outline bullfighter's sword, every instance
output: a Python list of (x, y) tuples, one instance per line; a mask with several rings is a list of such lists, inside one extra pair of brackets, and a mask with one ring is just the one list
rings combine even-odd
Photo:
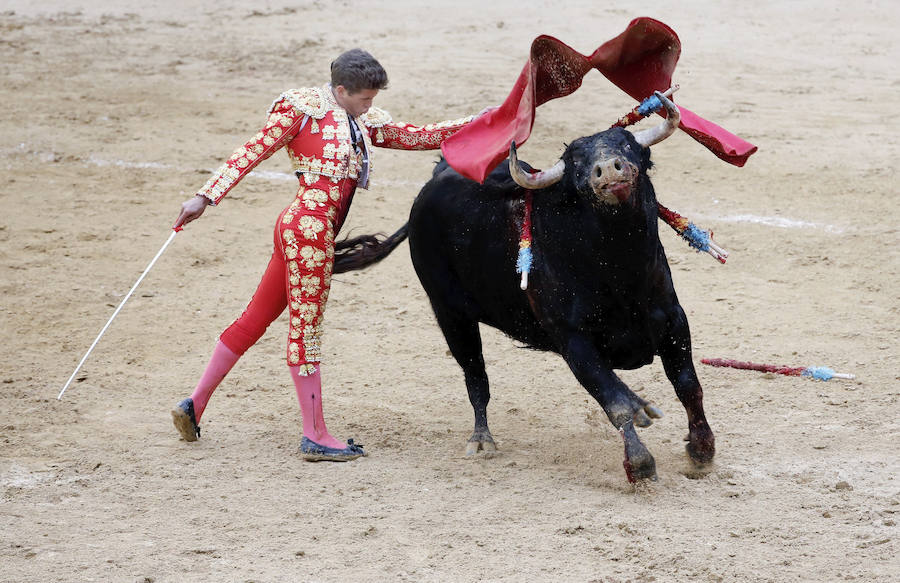
[(177, 234), (183, 228), (181, 226), (174, 227), (172, 232), (128, 293), (118, 306), (108, 321), (82, 358), (75, 370), (69, 378), (58, 395), (57, 399), (60, 400), (88, 357), (110, 325), (147, 274)]

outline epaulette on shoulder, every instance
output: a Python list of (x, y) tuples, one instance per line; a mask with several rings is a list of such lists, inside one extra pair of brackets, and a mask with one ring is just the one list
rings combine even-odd
[(327, 100), (322, 93), (323, 89), (316, 87), (307, 87), (309, 88), (292, 89), (283, 93), (278, 97), (270, 108), (269, 113), (273, 111), (277, 104), (283, 101), (289, 103), (300, 115), (307, 115), (314, 119), (322, 119), (328, 110)]
[(379, 128), (391, 122), (392, 119), (389, 113), (379, 108), (371, 107), (361, 118), (362, 122), (368, 127), (375, 128)]

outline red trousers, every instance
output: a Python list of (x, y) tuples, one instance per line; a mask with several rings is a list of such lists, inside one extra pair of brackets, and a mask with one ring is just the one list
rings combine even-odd
[(305, 174), (301, 179), (301, 185), (293, 202), (279, 215), (274, 234), (274, 251), (257, 289), (242, 315), (222, 333), (220, 340), (236, 354), (242, 355), (261, 337), (269, 325), (288, 307), (289, 311), (289, 334), (287, 346), (288, 366), (302, 366), (302, 372), (312, 372), (313, 365), (321, 361), (321, 340), (324, 311), (329, 292), (333, 266), (335, 237), (346, 217), (357, 181), (348, 179), (338, 180), (314, 174)]

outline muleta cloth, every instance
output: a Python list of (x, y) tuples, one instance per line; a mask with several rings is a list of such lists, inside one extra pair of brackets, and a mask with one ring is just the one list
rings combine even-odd
[[(541, 35), (533, 41), (529, 58), (512, 91), (500, 107), (481, 116), (443, 143), (442, 152), (448, 163), (459, 173), (481, 183), (494, 168), (507, 157), (511, 140), (521, 146), (531, 134), (537, 107), (553, 99), (569, 95), (580, 87), (584, 76), (592, 69), (596, 69), (631, 97), (640, 101), (657, 91), (663, 91), (671, 86), (672, 76), (681, 51), (680, 40), (674, 31), (662, 22), (644, 16), (631, 21), (624, 32), (604, 44), (587, 57), (551, 36)], [(680, 128), (723, 160), (741, 167), (758, 148), (679, 105), (681, 115)]]

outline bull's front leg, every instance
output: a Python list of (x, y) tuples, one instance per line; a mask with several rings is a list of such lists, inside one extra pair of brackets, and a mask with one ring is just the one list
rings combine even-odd
[(693, 462), (700, 465), (711, 462), (715, 453), (715, 441), (714, 436), (705, 416), (703, 405), (703, 393), (692, 360), (691, 338), (687, 320), (680, 306), (676, 306), (677, 310), (668, 327), (668, 331), (660, 343), (659, 354), (666, 373), (687, 413), (689, 430), (686, 448), (688, 455)]
[(635, 426), (649, 426), (652, 422), (651, 418), (658, 418), (663, 415), (656, 406), (640, 398), (627, 387), (604, 360), (590, 338), (578, 334), (569, 338), (565, 345), (564, 358), (577, 379), (598, 402), (612, 423), (620, 432), (624, 441), (625, 453), (624, 466), (629, 483), (642, 479), (656, 479), (655, 460), (636, 433)]

